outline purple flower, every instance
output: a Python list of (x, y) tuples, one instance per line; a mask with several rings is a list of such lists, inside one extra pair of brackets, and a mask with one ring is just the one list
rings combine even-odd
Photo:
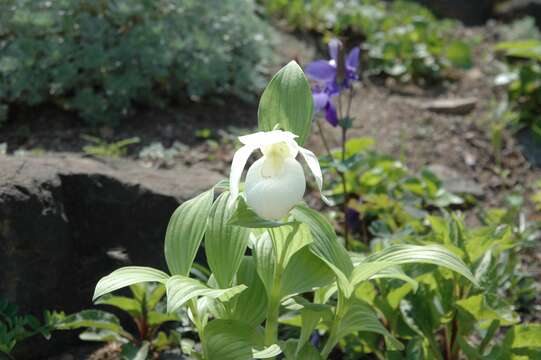
[(350, 51), (345, 59), (344, 69), (345, 69), (344, 79), (339, 84), (337, 77), (338, 68), (337, 66), (339, 49), (342, 47), (342, 43), (337, 39), (332, 39), (329, 44), (329, 53), (332, 59), (328, 60), (319, 60), (309, 63), (306, 68), (305, 71), (308, 77), (312, 80), (321, 85), (322, 84), (328, 89), (331, 94), (335, 94), (339, 93), (341, 89), (350, 87), (351, 81), (358, 80), (357, 69), (358, 71), (360, 49), (359, 47), (355, 47)]
[(315, 111), (318, 112), (324, 111), (326, 120), (334, 127), (336, 127), (339, 121), (336, 109), (331, 99), (337, 94), (332, 94), (326, 89), (322, 89), (315, 87), (312, 92), (314, 103)]
[(342, 89), (350, 88), (352, 81), (358, 80), (357, 69), (358, 69), (360, 48), (356, 47), (350, 51), (344, 61), (344, 78), (339, 81), (337, 64), (339, 57), (339, 51), (343, 44), (337, 39), (332, 39), (329, 44), (329, 51), (331, 58), (330, 60), (319, 60), (309, 63), (305, 70), (306, 74), (315, 84), (312, 89), (315, 108), (316, 112), (324, 111), (326, 120), (334, 127), (338, 126), (339, 121), (336, 109), (332, 101), (333, 97), (339, 94)]

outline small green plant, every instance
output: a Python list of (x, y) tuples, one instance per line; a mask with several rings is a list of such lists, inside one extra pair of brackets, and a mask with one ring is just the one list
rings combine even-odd
[(128, 147), (131, 145), (136, 144), (140, 141), (138, 137), (134, 137), (113, 142), (109, 143), (104, 140), (94, 136), (86, 135), (80, 136), (85, 140), (89, 142), (93, 143), (93, 145), (88, 145), (83, 147), (83, 152), (89, 155), (97, 156), (110, 157), (114, 158), (123, 157), (127, 155)]
[(121, 344), (121, 354), (125, 360), (146, 359), (173, 346), (180, 346), (180, 333), (176, 331), (168, 331), (163, 327), (167, 323), (178, 323), (182, 320), (179, 314), (166, 312), (165, 305), (162, 301), (165, 294), (165, 287), (161, 285), (136, 284), (129, 287), (132, 297), (106, 295), (96, 302), (97, 305), (106, 305), (129, 314), (137, 330), (136, 333), (131, 333), (122, 326), (118, 318), (112, 313), (97, 309), (86, 310), (70, 315), (59, 313), (54, 314), (55, 330), (61, 330), (86, 329), (79, 336), (83, 341), (115, 342)]
[(206, 1), (180, 0), (148, 1), (144, 0), (91, 1), (2, 0), (0, 6), (0, 123), (7, 118), (9, 105), (32, 106), (43, 104), (54, 105), (64, 110), (74, 112), (91, 125), (114, 124), (132, 115), (136, 106), (144, 105), (158, 107), (183, 98), (199, 98), (206, 95), (227, 94), (250, 99), (253, 90), (263, 85), (259, 70), (268, 54), (268, 27), (256, 16), (252, 0), (230, 0), (216, 1), (210, 6)]
[(53, 328), (51, 318), (49, 313), (45, 313), (45, 321), (42, 323), (35, 317), (31, 315), (20, 315), (18, 311), (18, 307), (14, 304), (9, 303), (6, 299), (0, 298), (0, 358), (4, 355), (10, 359), (14, 359), (11, 354), (19, 342), (36, 335), (41, 335), (48, 339)]
[(315, 31), (324, 34), (330, 33), (355, 39), (363, 38), (362, 46), (365, 50), (366, 66), (362, 67), (367, 74), (376, 75), (381, 74), (405, 81), (410, 81), (425, 84), (439, 81), (447, 77), (447, 69), (451, 67), (468, 68), (472, 63), (471, 47), (454, 35), (457, 24), (448, 20), (439, 20), (427, 9), (415, 3), (404, 1), (385, 2), (370, 0), (329, 1), (325, 0), (311, 1), (296, 0), (292, 1), (273, 0), (265, 2), (268, 12), (286, 18), (290, 24), (302, 30)]
[(515, 126), (519, 128), (524, 127), (530, 127), (538, 137), (541, 137), (541, 115), (539, 111), (541, 107), (541, 40), (531, 40), (527, 40), (508, 42), (502, 42), (496, 46), (496, 50), (504, 54), (509, 64), (508, 70), (504, 73), (499, 75), (496, 79), (497, 85), (505, 85), (507, 88), (507, 94), (510, 110), (516, 114)]

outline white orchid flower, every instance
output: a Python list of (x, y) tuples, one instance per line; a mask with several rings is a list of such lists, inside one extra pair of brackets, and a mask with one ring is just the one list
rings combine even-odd
[(230, 188), (232, 201), (236, 199), (239, 193), (240, 180), (247, 161), (250, 156), (256, 149), (260, 149), (263, 156), (251, 165), (246, 175), (245, 186), (246, 199), (247, 203), (260, 217), (270, 220), (280, 219), (287, 215), (291, 208), (301, 201), (304, 195), (306, 187), (306, 181), (302, 165), (296, 160), (297, 154), (301, 154), (315, 178), (318, 187), (321, 193), (322, 185), (322, 173), (317, 158), (314, 153), (298, 145), (294, 138), (298, 136), (288, 131), (274, 130), (267, 132), (261, 132), (239, 137), (240, 142), (244, 145), (235, 153), (232, 164), (230, 176)]

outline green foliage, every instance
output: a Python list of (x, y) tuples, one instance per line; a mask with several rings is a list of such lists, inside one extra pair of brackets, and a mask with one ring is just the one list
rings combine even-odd
[(505, 85), (507, 88), (507, 97), (509, 104), (509, 108), (514, 114), (513, 123), (519, 127), (529, 127), (541, 138), (541, 117), (539, 110), (541, 107), (541, 40), (525, 40), (499, 43), (495, 49), (504, 54), (509, 64), (508, 70), (496, 77), (496, 85)]
[(35, 317), (31, 315), (20, 315), (18, 312), (18, 307), (4, 299), (0, 297), (0, 358), (3, 354), (9, 357), (11, 353), (15, 348), (18, 342), (20, 342), (30, 337), (40, 334), (46, 338), (50, 338), (50, 332), (52, 329), (52, 321), (49, 313), (45, 313), (45, 321), (42, 323)]
[(404, 1), (396, 1), (388, 3), (372, 0), (355, 0), (337, 1), (319, 0), (311, 1), (297, 0), (291, 1), (273, 0), (265, 2), (268, 13), (286, 18), (289, 23), (298, 29), (348, 36), (356, 39), (360, 37), (364, 39), (362, 46), (366, 51), (366, 70), (368, 74), (382, 74), (406, 81), (425, 83), (441, 80), (445, 75), (445, 70), (451, 66), (468, 69), (472, 64), (471, 47), (452, 34), (456, 26), (452, 21), (436, 19), (429, 10), (415, 3)]
[(232, 94), (243, 97), (250, 96), (251, 92), (262, 85), (258, 70), (262, 61), (268, 54), (267, 27), (254, 13), (254, 5), (251, 0), (230, 0), (207, 2), (192, 0), (165, 0), (161, 1), (133, 0), (106, 1), (70, 0), (53, 1), (7, 0), (0, 3), (0, 122), (6, 117), (7, 107), (14, 104), (28, 106), (43, 104), (54, 104), (65, 110), (74, 111), (91, 124), (114, 123), (130, 115), (137, 104), (159, 106), (183, 96), (200, 97), (209, 94)]
[(95, 304), (109, 306), (129, 314), (137, 329), (137, 333), (131, 333), (123, 327), (118, 318), (112, 313), (101, 310), (86, 310), (70, 315), (59, 313), (54, 314), (54, 329), (62, 330), (85, 329), (79, 336), (83, 341), (116, 342), (122, 344), (122, 351), (123, 359), (130, 360), (140, 359), (145, 360), (152, 354), (159, 352), (180, 344), (180, 334), (175, 331), (168, 332), (163, 328), (166, 323), (180, 323), (182, 319), (180, 313), (172, 312), (168, 313), (163, 299), (167, 288), (162, 284), (153, 285), (147, 284), (135, 284), (130, 286), (132, 297), (107, 295), (101, 297)]
[[(421, 171), (419, 175), (415, 175), (402, 163), (393, 157), (379, 153), (373, 150), (374, 140), (370, 138), (352, 138), (345, 143), (345, 156), (342, 162), (342, 150), (332, 151), (330, 155), (322, 156), (321, 163), (323, 171), (327, 173), (329, 182), (327, 196), (337, 204), (346, 203), (351, 212), (348, 221), (354, 234), (363, 233), (364, 241), (368, 241), (369, 232), (373, 235), (391, 234), (397, 231), (407, 229), (411, 230), (421, 228), (423, 219), (432, 209), (443, 209), (463, 204), (464, 199), (445, 190), (441, 182), (434, 174), (427, 170)], [(347, 182), (344, 190), (343, 178)]]
[(136, 144), (140, 141), (138, 137), (129, 138), (109, 143), (104, 140), (94, 136), (86, 135), (82, 135), (83, 139), (94, 144), (92, 145), (88, 145), (83, 147), (83, 152), (89, 155), (98, 156), (117, 158), (127, 156), (128, 147), (131, 145)]

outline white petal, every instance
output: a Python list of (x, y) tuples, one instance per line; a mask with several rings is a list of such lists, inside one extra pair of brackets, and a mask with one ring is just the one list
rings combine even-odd
[(280, 142), (284, 142), (288, 143), (299, 136), (287, 131), (277, 130), (272, 131), (264, 132), (259, 132), (239, 137), (240, 142), (246, 145), (253, 145), (259, 147), (274, 144)]
[(322, 198), (324, 202), (329, 203), (328, 199), (321, 193), (323, 185), (323, 181), (322, 172), (317, 158), (313, 152), (305, 148), (299, 147), (299, 151), (303, 157), (307, 164), (315, 179)]
[(276, 220), (285, 217), (293, 206), (300, 202), (303, 198), (306, 186), (306, 181), (302, 167), (299, 162), (294, 159), (289, 158), (284, 160), (283, 171), (278, 175), (270, 177), (264, 177), (261, 171), (266, 158), (262, 157), (253, 164), (249, 169), (246, 177), (245, 186), (247, 203), (260, 217), (270, 220)]
[(253, 151), (257, 149), (257, 146), (251, 145), (245, 145), (239, 149), (235, 152), (231, 167), (230, 178), (230, 183), (231, 201), (236, 200), (239, 192), (239, 188), (240, 182), (244, 168), (248, 159)]

